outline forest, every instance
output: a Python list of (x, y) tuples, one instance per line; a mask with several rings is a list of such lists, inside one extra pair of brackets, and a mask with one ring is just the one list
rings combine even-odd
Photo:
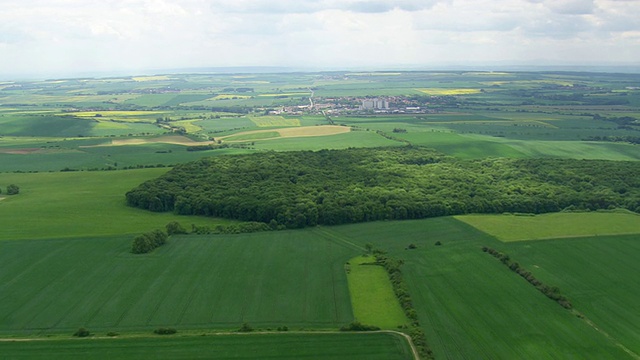
[(172, 211), (182, 215), (201, 215), (267, 223), (273, 228), (292, 228), (383, 220), (414, 219), (472, 213), (543, 213), (567, 210), (591, 210), (619, 208), (640, 212), (640, 162), (561, 159), (519, 159), (491, 158), (479, 160), (463, 160), (449, 157), (430, 149), (414, 146), (405, 147), (285, 152), (267, 152), (251, 154), (210, 157), (179, 165), (156, 179), (144, 183), (126, 193), (127, 205), (158, 212)]

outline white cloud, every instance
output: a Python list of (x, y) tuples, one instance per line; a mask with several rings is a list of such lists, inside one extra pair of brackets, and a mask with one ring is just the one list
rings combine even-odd
[[(427, 65), (476, 61), (493, 62), (533, 62), (543, 58), (566, 63), (580, 63), (587, 57), (594, 61), (637, 62), (640, 57), (637, 34), (640, 30), (640, 1), (608, 0), (250, 0), (107, 0), (98, 3), (81, 0), (0, 0), (0, 72), (20, 73), (38, 70), (56, 73), (77, 70), (125, 70), (219, 66), (256, 65), (337, 67), (356, 66)], [(608, 53), (591, 50), (606, 48)]]

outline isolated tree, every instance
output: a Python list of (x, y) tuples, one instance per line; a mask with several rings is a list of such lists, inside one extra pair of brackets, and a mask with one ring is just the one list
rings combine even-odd
[(7, 187), (7, 195), (14, 195), (18, 194), (20, 189), (19, 188), (17, 185), (13, 184), (12, 184), (8, 186)]

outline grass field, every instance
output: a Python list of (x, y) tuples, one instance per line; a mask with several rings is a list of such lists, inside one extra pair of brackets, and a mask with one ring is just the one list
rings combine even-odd
[(0, 351), (6, 360), (50, 359), (193, 359), (302, 359), (337, 360), (341, 359), (394, 360), (406, 360), (413, 359), (407, 342), (398, 335), (386, 333), (324, 333), (308, 334), (283, 333), (279, 334), (247, 334), (223, 335), (155, 337), (65, 340), (26, 342), (0, 342)]
[[(537, 242), (515, 243), (505, 244), (453, 218), (439, 218), (415, 221), (370, 223), (366, 225), (349, 225), (330, 228), (336, 238), (362, 245), (369, 242), (406, 262), (402, 269), (421, 323), (436, 359), (490, 358), (495, 359), (548, 359), (569, 358), (634, 359), (615, 343), (625, 341), (625, 347), (635, 349), (639, 344), (640, 330), (636, 323), (607, 321), (619, 333), (627, 331), (627, 335), (610, 339), (542, 294), (499, 262), (481, 251), (481, 246), (489, 246), (505, 251), (521, 262), (528, 260), (518, 255), (528, 253)], [(603, 255), (594, 250), (587, 254), (580, 250), (580, 240), (571, 238), (555, 256), (555, 260), (586, 256), (574, 261), (565, 261), (564, 266), (573, 268), (569, 277), (574, 284), (548, 282), (559, 287), (572, 301), (579, 287), (591, 289), (591, 293), (584, 295), (586, 300), (604, 298), (612, 285), (601, 288), (592, 286), (590, 263), (599, 262)], [(613, 258), (602, 265), (601, 272), (609, 262), (620, 261), (626, 273), (615, 282), (621, 293), (630, 287), (636, 286), (625, 295), (615, 299), (608, 298), (619, 309), (627, 309), (627, 314), (637, 308), (637, 272), (636, 259), (639, 253), (637, 246), (627, 247), (628, 242), (609, 243), (609, 252), (615, 252), (621, 259)], [(596, 310), (576, 303), (576, 308), (590, 318), (596, 316)], [(605, 301), (593, 304), (603, 317), (610, 311)], [(417, 245), (417, 250), (404, 250), (410, 242)], [(531, 265), (526, 265), (537, 277), (540, 270)], [(560, 278), (564, 276), (562, 271), (552, 274)], [(433, 245), (440, 240), (441, 246)]]
[(387, 274), (383, 267), (367, 264), (376, 260), (370, 256), (360, 256), (349, 260), (349, 265), (344, 265), (348, 268), (347, 277), (354, 316), (356, 320), (367, 325), (374, 325), (384, 329), (397, 329), (399, 326), (408, 324), (408, 320), (405, 316), (401, 307), (395, 295)]
[(213, 226), (219, 223), (229, 223), (229, 220), (198, 217), (189, 217), (177, 216), (170, 213), (152, 213), (126, 206), (124, 194), (143, 181), (157, 177), (169, 169), (155, 169), (131, 170), (104, 172), (66, 172), (29, 174), (19, 173), (8, 173), (0, 174), (0, 185), (17, 184), (20, 188), (20, 194), (4, 199), (0, 205), (0, 216), (3, 220), (3, 225), (0, 229), (0, 240), (35, 239), (141, 233), (157, 228), (163, 227), (169, 222), (175, 220), (181, 221), (187, 226), (192, 223)]
[(572, 237), (632, 234), (640, 234), (640, 215), (629, 212), (584, 212), (582, 213), (554, 213), (531, 216), (501, 215), (471, 215), (455, 216), (460, 220), (505, 242)]
[(172, 237), (167, 244), (147, 255), (130, 255), (131, 236), (90, 238), (5, 241), (0, 242), (0, 263), (4, 264), (0, 278), (0, 334), (23, 334), (72, 333), (80, 327), (85, 327), (94, 332), (152, 330), (158, 327), (173, 327), (178, 329), (209, 328), (237, 329), (244, 321), (256, 328), (287, 326), (292, 330), (303, 328), (337, 329), (353, 320), (344, 265), (347, 260), (355, 255), (352, 247), (325, 238), (323, 234), (307, 230), (220, 236), (190, 236)]

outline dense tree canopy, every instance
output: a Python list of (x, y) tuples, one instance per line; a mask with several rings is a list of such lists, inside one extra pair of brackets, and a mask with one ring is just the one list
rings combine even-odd
[(212, 157), (180, 165), (158, 178), (144, 183), (126, 194), (128, 204), (153, 211), (173, 211), (179, 214), (205, 215), (275, 224), (293, 228), (323, 224), (328, 225), (388, 219), (411, 219), (469, 213), (496, 213), (509, 212), (540, 213), (558, 211), (570, 207), (578, 209), (597, 209), (621, 207), (640, 212), (640, 163), (588, 160), (540, 159), (490, 159), (467, 161), (450, 158), (428, 149), (408, 146), (400, 148), (357, 149), (267, 153)]

